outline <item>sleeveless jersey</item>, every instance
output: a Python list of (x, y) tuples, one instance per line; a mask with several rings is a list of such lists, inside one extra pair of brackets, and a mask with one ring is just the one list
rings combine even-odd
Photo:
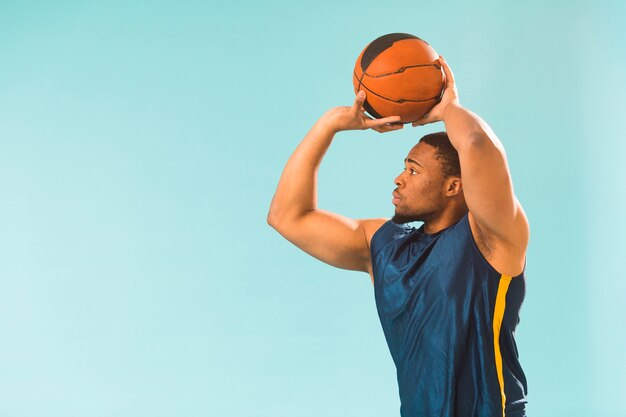
[(423, 224), (419, 229), (387, 221), (373, 235), (371, 245), (375, 298), (379, 317), (397, 372), (402, 417), (525, 417), (527, 386), (525, 375), (520, 365), (514, 335), (519, 319), (519, 313), (525, 294), (524, 271), (517, 278), (500, 274), (489, 264), (480, 252), (474, 240), (466, 213), (458, 222), (435, 234), (425, 234)]

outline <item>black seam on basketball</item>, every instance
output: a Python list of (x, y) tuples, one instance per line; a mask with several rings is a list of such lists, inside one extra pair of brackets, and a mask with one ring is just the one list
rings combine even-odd
[[(365, 75), (365, 73), (363, 70), (361, 77), (359, 79), (359, 85), (358, 90), (360, 90), (360, 88), (362, 85), (362, 80)], [(354, 73), (356, 78), (356, 71)]]
[(378, 75), (372, 75), (368, 73), (364, 72), (363, 76), (367, 75), (368, 77), (373, 78), (378, 78), (392, 75), (400, 73), (402, 73), (407, 69), (413, 68), (424, 67), (433, 66), (439, 70), (441, 69), (441, 66), (437, 64), (418, 64), (414, 65), (406, 66), (398, 68), (396, 71)]
[(365, 100), (365, 103), (364, 101), (363, 106), (368, 113), (372, 116), (378, 119), (380, 119), (384, 117), (374, 110), (370, 103)]
[(414, 35), (403, 33), (392, 33), (390, 34), (384, 35), (372, 41), (364, 51), (361, 60), (361, 67), (364, 73), (373, 60), (385, 50), (392, 46), (395, 42), (406, 39), (417, 39), (424, 42), (426, 42)]
[[(434, 97), (425, 99), (418, 100), (404, 99), (395, 100), (384, 96), (370, 89), (364, 84), (360, 81), (359, 83), (359, 87), (362, 87), (361, 86), (373, 94), (388, 101), (396, 103), (413, 102), (424, 102), (433, 100), (437, 100), (441, 98), (441, 94)], [(355, 72), (355, 76), (356, 78), (356, 74)]]

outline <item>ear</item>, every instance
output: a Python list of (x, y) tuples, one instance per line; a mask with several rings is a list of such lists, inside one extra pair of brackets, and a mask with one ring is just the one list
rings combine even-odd
[(453, 196), (458, 194), (462, 192), (463, 187), (462, 186), (462, 182), (460, 177), (451, 177), (447, 179), (447, 187), (446, 192), (448, 196)]

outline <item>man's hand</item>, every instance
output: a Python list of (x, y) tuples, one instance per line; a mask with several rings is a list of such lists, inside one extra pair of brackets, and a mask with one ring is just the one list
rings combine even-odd
[(413, 127), (419, 126), (443, 120), (444, 113), (449, 104), (453, 103), (455, 104), (459, 104), (458, 92), (455, 83), (453, 74), (450, 68), (447, 64), (444, 58), (440, 55), (439, 61), (443, 68), (446, 80), (446, 83), (441, 101), (431, 109), (429, 113), (421, 119), (412, 123)]
[(343, 106), (333, 108), (324, 114), (322, 118), (327, 126), (331, 129), (333, 133), (346, 130), (363, 130), (371, 128), (381, 133), (397, 130), (402, 128), (403, 124), (390, 124), (400, 122), (400, 116), (392, 116), (380, 119), (373, 119), (364, 113), (363, 104), (366, 97), (365, 91), (361, 90), (357, 95), (352, 106)]

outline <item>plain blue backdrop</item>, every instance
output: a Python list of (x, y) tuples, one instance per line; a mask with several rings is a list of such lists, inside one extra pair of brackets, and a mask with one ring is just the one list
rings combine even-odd
[[(506, 148), (516, 192), (531, 221), (526, 297), (517, 334), (521, 362), (529, 380), (529, 417), (625, 417), (626, 371), (625, 197), (626, 31), (626, 6), (619, 1), (433, 2), (407, 0), (319, 2), (12, 1), (2, 0), (0, 10), (0, 417), (90, 416), (371, 417), (400, 415), (394, 367), (375, 310), (372, 285), (367, 274), (334, 269), (297, 250), (266, 224), (267, 210), (284, 164), (308, 129), (329, 107), (353, 103), (351, 73), (358, 54), (372, 39), (390, 32), (408, 32), (424, 38), (447, 59), (455, 74), (462, 103), (489, 122)], [(338, 133), (319, 173), (319, 207), (355, 218), (392, 216), (390, 194), (406, 153), (423, 134), (444, 128), (439, 124), (381, 135), (372, 131)]]

